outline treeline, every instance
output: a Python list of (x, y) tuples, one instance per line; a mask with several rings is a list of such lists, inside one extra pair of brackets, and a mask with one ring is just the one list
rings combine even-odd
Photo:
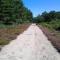
[(53, 11), (47, 12), (46, 11), (44, 12), (40, 15), (39, 15), (36, 17), (34, 17), (33, 22), (38, 24), (42, 24), (44, 26), (49, 27), (47, 28), (52, 29), (60, 31), (60, 11), (56, 12), (57, 11)]
[(15, 24), (27, 23), (32, 21), (33, 15), (32, 17), (32, 12), (24, 6), (23, 2), (21, 1), (23, 0), (0, 0), (0, 24), (8, 25)]
[(40, 16), (39, 14), (36, 18), (35, 16), (33, 22), (37, 23), (44, 22), (50, 22), (54, 20), (60, 20), (60, 11), (58, 12), (54, 11), (46, 12), (47, 11), (43, 12)]

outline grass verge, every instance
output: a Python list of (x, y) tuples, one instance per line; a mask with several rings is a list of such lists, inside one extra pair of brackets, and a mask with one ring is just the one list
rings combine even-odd
[(17, 35), (21, 34), (22, 32), (28, 28), (30, 24), (22, 24), (18, 25), (8, 26), (1, 27), (3, 26), (0, 26), (0, 47), (2, 44), (2, 46), (6, 45), (12, 40), (16, 39)]
[(54, 22), (51, 22), (47, 23), (49, 22), (44, 22), (37, 25), (42, 29), (42, 30), (44, 33), (48, 38), (48, 39), (57, 50), (59, 53), (60, 51), (60, 29), (59, 31), (55, 29), (59, 27), (60, 27), (60, 22), (56, 21), (58, 22), (52, 21)]

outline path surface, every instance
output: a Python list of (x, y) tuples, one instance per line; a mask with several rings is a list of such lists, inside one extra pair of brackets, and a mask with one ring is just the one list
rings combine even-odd
[(42, 29), (38, 29), (40, 28), (38, 27), (34, 24), (32, 24), (26, 31), (17, 37), (18, 38), (14, 40), (9, 44), (4, 47), (3, 48), (1, 52), (0, 53), (0, 60), (60, 60), (60, 55), (54, 48), (48, 40), (46, 36), (45, 36), (41, 30)]

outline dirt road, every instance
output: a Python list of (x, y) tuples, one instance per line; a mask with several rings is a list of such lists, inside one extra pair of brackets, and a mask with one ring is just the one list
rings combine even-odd
[(4, 47), (3, 48), (0, 53), (0, 60), (60, 60), (60, 55), (55, 49), (50, 42), (50, 40), (49, 42), (46, 36), (45, 36), (41, 30), (42, 29), (38, 29), (40, 28), (36, 25), (34, 24), (32, 24), (29, 28), (20, 35), (17, 37), (18, 38), (12, 41), (10, 41), (12, 42)]

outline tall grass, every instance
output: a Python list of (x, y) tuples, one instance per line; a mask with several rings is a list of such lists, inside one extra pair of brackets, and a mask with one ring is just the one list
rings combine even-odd
[(46, 27), (52, 30), (55, 30), (60, 27), (60, 20), (53, 20), (50, 22), (44, 22), (40, 23), (41, 25)]

